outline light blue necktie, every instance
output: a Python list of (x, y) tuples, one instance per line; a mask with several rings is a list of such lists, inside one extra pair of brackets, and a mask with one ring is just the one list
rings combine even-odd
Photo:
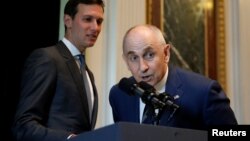
[(85, 59), (84, 55), (77, 55), (79, 56), (80, 64), (80, 68), (84, 84), (87, 96), (89, 109), (90, 120), (91, 120), (92, 114), (92, 107), (93, 109), (92, 105), (91, 94), (90, 88), (87, 77), (86, 72), (87, 72), (86, 69)]

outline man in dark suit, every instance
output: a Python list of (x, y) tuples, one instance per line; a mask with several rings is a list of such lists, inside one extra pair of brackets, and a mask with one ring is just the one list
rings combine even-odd
[(158, 94), (168, 94), (168, 96), (173, 103), (180, 107), (174, 108), (170, 106), (165, 106), (161, 108), (154, 107), (153, 103), (146, 104), (140, 99), (140, 95), (130, 96), (127, 91), (122, 88), (123, 82), (113, 86), (110, 91), (109, 99), (112, 109), (114, 122), (119, 122), (119, 121), (161, 125), (166, 126), (195, 129), (199, 129), (201, 130), (213, 125), (236, 125), (237, 123), (234, 113), (230, 107), (230, 103), (229, 99), (224, 92), (218, 82), (215, 81), (196, 73), (192, 72), (169, 65), (170, 53), (170, 49), (171, 45), (166, 43), (162, 33), (157, 27), (150, 25), (140, 25), (133, 27), (126, 32), (123, 42), (123, 58), (127, 65), (133, 76), (127, 79), (136, 84), (140, 84), (140, 82), (145, 82), (153, 87)]
[[(101, 0), (69, 0), (66, 5), (64, 11), (64, 16), (65, 34), (64, 38), (55, 45), (50, 47), (42, 48), (33, 51), (25, 63), (22, 77), (20, 101), (19, 102), (13, 126), (13, 135), (17, 141), (60, 141), (68, 139), (80, 133), (94, 129), (97, 117), (98, 99), (97, 92), (94, 81), (94, 76), (87, 66), (85, 71), (79, 69), (82, 64), (79, 60), (79, 55), (85, 55), (85, 49), (94, 45), (101, 30), (104, 13), (104, 2)], [(87, 88), (84, 84), (89, 84), (90, 93), (89, 94), (90, 100), (87, 100)], [(86, 73), (86, 81), (83, 77), (82, 73)], [(89, 107), (94, 107), (90, 109)]]

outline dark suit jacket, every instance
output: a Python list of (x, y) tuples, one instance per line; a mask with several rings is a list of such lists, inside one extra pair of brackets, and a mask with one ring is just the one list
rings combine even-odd
[(94, 96), (94, 108), (91, 121), (89, 115), (87, 99), (84, 88), (79, 69), (74, 58), (63, 42), (61, 40), (57, 45), (50, 47), (38, 49), (33, 52), (28, 58), (25, 64), (22, 79), (20, 101), (18, 106), (14, 124), (13, 127), (13, 134), (18, 141), (60, 141), (65, 139), (72, 133), (78, 134), (83, 132), (92, 130), (95, 126), (97, 115), (98, 100), (96, 87), (95, 87), (93, 74), (87, 69), (93, 86)]
[[(231, 108), (230, 107), (229, 100), (218, 83), (203, 76), (198, 74), (194, 73), (170, 66), (166, 85), (165, 86), (165, 92), (169, 94), (173, 97), (178, 97), (173, 102), (180, 106), (180, 107), (174, 114), (172, 118), (170, 117), (174, 110), (166, 108), (162, 115), (161, 114), (159, 125), (177, 127), (183, 128), (200, 129), (204, 129), (211, 125), (237, 124), (235, 116)], [(114, 122), (124, 121), (129, 122), (135, 122), (139, 123), (139, 96), (131, 96), (125, 93), (116, 85), (111, 88), (109, 98), (110, 104), (112, 108)], [(151, 124), (154, 122), (150, 119), (146, 119), (144, 123)], [(134, 79), (132, 76), (130, 79)]]

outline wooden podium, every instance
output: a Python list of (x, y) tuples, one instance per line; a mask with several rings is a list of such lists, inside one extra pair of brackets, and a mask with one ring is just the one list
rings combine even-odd
[(207, 131), (178, 128), (162, 126), (157, 126), (145, 124), (132, 123), (124, 122), (121, 122), (117, 123), (100, 128), (93, 131), (83, 133), (69, 140), (70, 141), (207, 141), (208, 135)]

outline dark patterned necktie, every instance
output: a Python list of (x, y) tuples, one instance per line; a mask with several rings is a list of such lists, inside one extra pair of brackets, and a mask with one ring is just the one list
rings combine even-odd
[(152, 105), (148, 105), (146, 104), (143, 112), (142, 123), (149, 124), (157, 125), (158, 123), (156, 122), (158, 122), (156, 118), (156, 114), (154, 109)]
[(80, 68), (84, 84), (87, 96), (88, 102), (89, 111), (90, 119), (91, 120), (92, 110), (93, 106), (92, 108), (93, 103), (92, 105), (91, 94), (90, 87), (88, 81), (86, 73), (87, 73), (86, 68), (85, 59), (84, 55), (77, 55), (79, 56), (80, 64)]

